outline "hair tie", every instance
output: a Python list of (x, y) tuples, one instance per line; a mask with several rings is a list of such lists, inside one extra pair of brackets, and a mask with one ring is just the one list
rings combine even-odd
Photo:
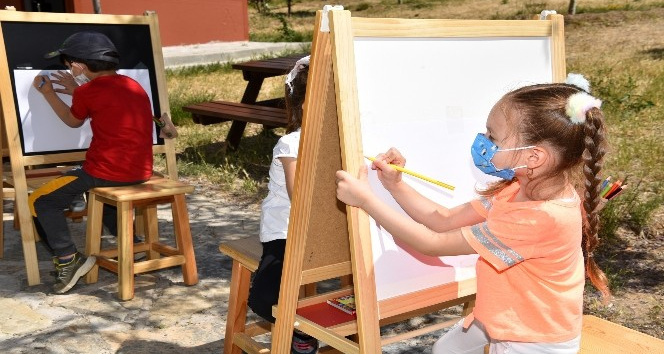
[(540, 14), (540, 20), (546, 20), (548, 15), (554, 15), (558, 13), (554, 10), (542, 10)]
[(588, 80), (581, 74), (571, 73), (569, 73), (565, 81), (566, 84), (572, 85), (588, 93), (590, 93), (590, 84)]
[(586, 118), (586, 113), (592, 108), (600, 108), (602, 102), (598, 99), (583, 91), (573, 94), (568, 98), (566, 106), (566, 114), (570, 119), (572, 123), (577, 124), (581, 124), (585, 122)]
[(288, 87), (291, 95), (293, 91), (292, 82), (298, 74), (304, 67), (309, 65), (310, 57), (310, 55), (307, 55), (296, 62), (293, 68), (288, 74), (286, 78), (285, 83)]

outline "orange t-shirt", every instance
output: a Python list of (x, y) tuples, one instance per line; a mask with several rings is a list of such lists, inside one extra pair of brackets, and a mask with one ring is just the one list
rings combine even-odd
[(475, 210), (487, 219), (484, 223), (462, 228), (462, 233), (467, 241), (480, 256), (476, 266), (477, 280), (477, 292), (476, 305), (471, 316), (466, 319), (466, 326), (475, 318), (485, 326), (489, 336), (497, 340), (528, 342), (560, 342), (573, 339), (581, 333), (585, 277), (583, 256), (581, 247), (582, 227), (582, 216), (580, 199), (575, 191), (572, 199), (520, 202), (510, 202), (521, 186), (515, 182), (489, 199), (484, 198), (470, 202)]

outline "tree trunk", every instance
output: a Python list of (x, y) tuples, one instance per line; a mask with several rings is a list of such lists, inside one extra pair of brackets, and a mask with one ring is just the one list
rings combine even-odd
[(576, 10), (577, 0), (570, 0), (569, 6), (568, 9), (568, 14), (572, 15), (576, 14)]

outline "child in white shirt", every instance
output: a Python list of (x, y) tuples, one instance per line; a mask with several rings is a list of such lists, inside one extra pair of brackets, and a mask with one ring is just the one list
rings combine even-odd
[[(269, 172), (268, 194), (261, 206), (260, 239), (263, 246), (263, 253), (250, 290), (248, 305), (257, 314), (268, 321), (275, 322), (271, 309), (278, 301), (288, 227), (292, 193), (295, 177), (296, 164), (300, 139), (300, 128), (302, 121), (302, 106), (304, 102), (309, 66), (309, 55), (297, 61), (294, 67), (287, 77), (285, 88), (286, 108), (289, 121), (286, 130), (287, 134), (280, 138), (273, 150), (273, 157)], [(296, 330), (293, 337), (291, 353), (306, 354), (317, 353), (318, 343), (316, 339)]]

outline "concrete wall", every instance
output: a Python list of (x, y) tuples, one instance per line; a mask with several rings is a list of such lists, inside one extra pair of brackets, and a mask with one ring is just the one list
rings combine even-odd
[[(162, 46), (169, 46), (206, 43), (216, 41), (229, 42), (249, 40), (249, 34), (247, 0), (107, 0), (101, 0), (101, 12), (105, 14), (140, 15), (147, 10), (154, 11), (158, 14)], [(94, 13), (93, 5), (91, 0), (69, 0), (68, 12), (83, 13)]]

